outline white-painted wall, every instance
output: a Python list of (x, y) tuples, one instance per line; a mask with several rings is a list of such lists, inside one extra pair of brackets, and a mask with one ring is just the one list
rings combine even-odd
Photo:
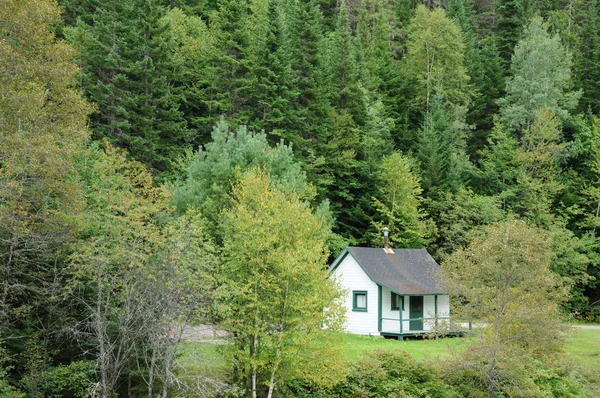
[[(424, 320), (424, 330), (429, 331), (433, 330), (435, 327), (435, 296), (424, 296), (424, 309), (423, 318), (434, 318)], [(449, 295), (439, 295), (437, 299), (438, 316), (438, 322), (442, 322), (445, 318), (449, 317)]]
[[(400, 333), (400, 322), (399, 318), (400, 314), (400, 310), (391, 310), (391, 292), (387, 287), (382, 287), (382, 332), (395, 333)], [(402, 312), (402, 319), (408, 319), (408, 296), (404, 296), (403, 299), (405, 300), (404, 309)], [(408, 322), (403, 320), (403, 332), (408, 331)]]
[[(344, 304), (347, 309), (347, 322), (345, 330), (350, 333), (370, 335), (379, 335), (378, 326), (378, 285), (372, 281), (349, 253), (333, 272), (331, 276), (337, 279), (346, 290), (344, 298)], [(382, 332), (395, 333), (400, 333), (399, 310), (391, 310), (391, 291), (385, 287), (382, 287)], [(353, 298), (352, 291), (367, 291), (367, 312), (353, 311)], [(423, 318), (435, 318), (435, 299), (433, 295), (428, 295), (423, 297)], [(441, 294), (438, 298), (438, 319), (449, 317), (449, 296)], [(402, 331), (405, 333), (410, 332), (409, 321), (410, 296), (403, 296), (404, 302), (404, 311), (402, 311), (403, 326)], [(431, 331), (436, 321), (432, 320), (424, 320), (423, 325), (425, 331)]]
[[(347, 309), (347, 322), (345, 330), (350, 333), (370, 335), (379, 335), (378, 326), (378, 287), (368, 276), (349, 253), (333, 272), (331, 276), (338, 280), (346, 290), (344, 302)], [(352, 290), (367, 291), (367, 312), (363, 312), (353, 311), (353, 299)]]

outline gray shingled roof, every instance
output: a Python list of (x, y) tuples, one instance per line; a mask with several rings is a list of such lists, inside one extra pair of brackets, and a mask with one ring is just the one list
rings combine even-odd
[(425, 249), (393, 249), (394, 254), (388, 254), (381, 248), (349, 247), (347, 249), (358, 262), (363, 269), (373, 281), (388, 288), (397, 293), (402, 294), (443, 294), (436, 286), (436, 277), (441, 268)]

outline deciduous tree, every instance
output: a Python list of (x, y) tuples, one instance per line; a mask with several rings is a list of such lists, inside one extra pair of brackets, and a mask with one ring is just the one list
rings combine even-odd
[(415, 82), (416, 95), (414, 100), (417, 107), (424, 106), (428, 107), (436, 95), (443, 98), (445, 102), (455, 105), (466, 105), (469, 101), (469, 77), (464, 66), (464, 57), (465, 47), (460, 29), (453, 21), (447, 18), (442, 8), (430, 10), (421, 4), (416, 7), (414, 16), (409, 27), (406, 45), (406, 66), (407, 77)]
[[(54, 37), (52, 26), (60, 21), (60, 10), (53, 1), (42, 0), (1, 0), (0, 5), (0, 280), (0, 343), (3, 359), (0, 366), (12, 366), (18, 361), (17, 375), (23, 376), (25, 368), (36, 371), (49, 364), (53, 347), (59, 346), (52, 336), (56, 336), (62, 312), (58, 299), (65, 276), (65, 249), (74, 236), (74, 217), (81, 211), (83, 202), (76, 174), (75, 159), (83, 153), (89, 134), (86, 125), (87, 116), (92, 108), (74, 87), (78, 70), (73, 61), (74, 50)], [(24, 390), (27, 395), (44, 394), (39, 390)], [(12, 387), (3, 390), (11, 395)], [(8, 338), (11, 346), (5, 346)], [(26, 347), (31, 348), (31, 357)]]
[(506, 96), (499, 101), (503, 123), (511, 130), (522, 132), (527, 129), (533, 124), (537, 111), (545, 106), (563, 121), (569, 117), (569, 112), (576, 107), (580, 92), (572, 91), (571, 72), (571, 58), (567, 53), (558, 36), (549, 34), (547, 26), (540, 17), (533, 17), (526, 29), (523, 38), (517, 45), (511, 64), (512, 76), (507, 79), (506, 86)]
[(459, 300), (453, 311), (456, 317), (471, 320), (476, 319), (484, 324), (477, 350), (472, 351), (482, 361), (479, 369), (487, 382), (488, 397), (493, 398), (495, 390), (502, 388), (502, 371), (508, 361), (515, 361), (521, 353), (542, 357), (561, 351), (561, 319), (559, 313), (559, 304), (568, 298), (568, 292), (562, 285), (560, 279), (551, 269), (552, 252), (550, 239), (547, 234), (521, 221), (509, 221), (490, 225), (484, 235), (473, 239), (467, 248), (456, 251), (442, 266), (443, 287)]
[(247, 381), (246, 388), (255, 398), (262, 391), (267, 397), (271, 398), (277, 384), (293, 375), (332, 381), (338, 377), (339, 368), (326, 363), (337, 360), (335, 356), (310, 355), (316, 344), (327, 350), (328, 332), (321, 329), (324, 325), (334, 330), (340, 323), (340, 308), (335, 300), (341, 293), (335, 282), (327, 277), (325, 243), (328, 232), (326, 224), (312, 214), (309, 206), (303, 202), (296, 192), (281, 190), (263, 170), (253, 169), (246, 173), (233, 190), (234, 202), (232, 208), (226, 212), (224, 223), (224, 276), (226, 294), (222, 302), (228, 309), (223, 325), (229, 332), (232, 353), (237, 362), (240, 379)]

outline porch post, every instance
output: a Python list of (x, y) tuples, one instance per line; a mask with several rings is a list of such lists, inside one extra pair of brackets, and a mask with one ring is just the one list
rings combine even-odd
[(438, 324), (438, 295), (435, 295), (434, 298), (434, 313), (435, 325), (437, 328)]
[(400, 330), (400, 334), (404, 333), (403, 332), (403, 318), (404, 300), (404, 296), (400, 296), (401, 300), (401, 302), (399, 308), (399, 316)]
[(381, 334), (382, 328), (382, 286), (380, 285), (378, 285), (378, 330)]

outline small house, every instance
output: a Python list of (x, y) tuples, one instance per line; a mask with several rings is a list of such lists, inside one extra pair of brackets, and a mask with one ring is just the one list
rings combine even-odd
[(441, 268), (425, 249), (405, 249), (387, 248), (387, 236), (384, 248), (348, 247), (334, 260), (329, 269), (330, 277), (336, 278), (346, 291), (344, 299), (347, 310), (347, 320), (346, 331), (350, 333), (402, 338), (404, 336), (424, 334), (433, 331), (440, 322), (448, 322), (450, 313), (449, 297), (437, 288), (436, 278)]

